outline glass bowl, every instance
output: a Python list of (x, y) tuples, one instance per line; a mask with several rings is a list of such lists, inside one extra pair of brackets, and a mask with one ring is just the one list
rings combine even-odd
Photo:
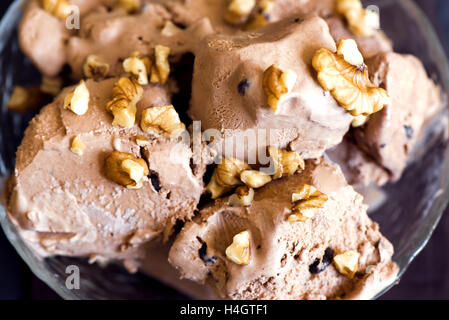
[[(433, 129), (428, 132), (417, 150), (419, 150), (400, 181), (384, 188), (387, 199), (377, 210), (371, 213), (371, 217), (380, 224), (382, 232), (391, 240), (395, 247), (394, 261), (400, 266), (398, 281), (409, 265), (427, 243), (439, 221), (449, 200), (449, 148), (447, 142), (447, 131), (444, 122), (437, 120), (428, 126)], [(62, 257), (48, 258), (43, 260), (27, 248), (7, 219), (4, 208), (0, 205), (0, 222), (9, 240), (34, 273), (65, 299), (184, 299), (189, 297), (143, 274), (129, 274), (122, 268), (116, 265), (112, 265), (102, 268), (95, 264), (91, 265), (84, 259)], [(17, 0), (11, 6), (0, 24), (0, 93), (2, 105), (0, 111), (0, 190), (5, 178), (13, 171), (15, 152), (22, 139), (24, 130), (34, 114), (19, 115), (7, 111), (6, 103), (14, 85), (39, 84), (40, 75), (19, 50), (17, 39), (17, 27), (21, 14), (20, 7), (21, 3)], [(411, 0), (371, 0), (366, 4), (378, 6), (381, 13), (382, 26), (388, 36), (392, 38), (397, 52), (414, 54), (422, 60), (429, 74), (442, 88), (443, 94), (449, 91), (449, 66), (441, 45), (429, 21)], [(70, 265), (77, 265), (80, 269), (81, 279), (80, 290), (70, 290), (65, 286), (66, 267)], [(374, 299), (386, 292), (393, 284), (379, 291)]]

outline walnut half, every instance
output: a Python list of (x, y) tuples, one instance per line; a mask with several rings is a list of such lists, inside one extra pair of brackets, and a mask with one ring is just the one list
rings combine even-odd
[(214, 171), (213, 175), (209, 183), (206, 188), (207, 191), (212, 194), (212, 199), (216, 199), (222, 195), (230, 191), (237, 186), (242, 185), (240, 178), (241, 173), (245, 171), (250, 169), (250, 166), (244, 161), (231, 157), (222, 160), (221, 164), (218, 164)]
[(364, 9), (361, 0), (337, 0), (337, 12), (345, 17), (348, 23), (350, 29), (355, 35), (363, 37), (370, 37), (374, 35), (376, 29), (380, 29), (380, 18), (378, 13), (374, 11)]
[(348, 39), (341, 39), (337, 45), (337, 54), (325, 48), (319, 49), (315, 54), (313, 60), (313, 66), (318, 74), (318, 80), (323, 89), (330, 92), (340, 105), (354, 116), (368, 116), (383, 109), (390, 101), (387, 91), (382, 88), (377, 87), (370, 81), (367, 66), (363, 63), (355, 65), (350, 62), (360, 62), (360, 54), (354, 40)]
[(274, 179), (278, 179), (295, 173), (299, 170), (304, 170), (305, 166), (305, 162), (296, 151), (289, 151), (283, 150), (269, 145), (268, 150), (268, 154), (271, 158), (273, 160), (274, 166), (275, 171), (273, 177)]
[(358, 270), (358, 267), (360, 255), (358, 251), (354, 250), (351, 250), (335, 256), (333, 261), (336, 268), (340, 273), (350, 279), (353, 279)]
[(132, 154), (114, 151), (106, 159), (105, 170), (107, 178), (117, 183), (130, 189), (140, 189), (142, 186), (142, 181), (144, 177), (149, 175), (149, 169), (146, 161), (140, 158), (135, 158)]
[(81, 80), (79, 84), (75, 87), (74, 91), (70, 93), (65, 97), (63, 107), (65, 109), (69, 109), (74, 113), (78, 115), (83, 115), (87, 112), (89, 104), (90, 96), (89, 91), (84, 81), (85, 80)]
[(239, 265), (248, 265), (250, 262), (251, 253), (250, 250), (250, 235), (249, 231), (243, 231), (233, 237), (233, 242), (226, 250), (226, 255), (228, 259), (235, 263)]

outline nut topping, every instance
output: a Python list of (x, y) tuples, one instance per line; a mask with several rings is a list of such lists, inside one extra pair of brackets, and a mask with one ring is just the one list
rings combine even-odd
[(315, 209), (324, 207), (324, 203), (328, 200), (328, 196), (322, 193), (314, 187), (310, 185), (305, 184), (298, 190), (292, 194), (292, 201), (294, 204), (292, 210), (292, 214), (288, 217), (288, 221), (292, 224), (299, 222), (304, 222), (313, 217), (314, 215)]
[(138, 51), (136, 51), (132, 53), (130, 57), (123, 61), (123, 68), (127, 73), (131, 73), (135, 78), (140, 85), (146, 85), (148, 84), (148, 80), (147, 67), (145, 61), (142, 57), (141, 53)]
[(336, 268), (340, 273), (350, 279), (353, 279), (355, 275), (358, 270), (358, 266), (360, 254), (355, 250), (351, 250), (335, 256), (333, 261)]
[(269, 15), (271, 11), (272, 11), (275, 4), (275, 0), (263, 0), (259, 2), (258, 7), (258, 11), (254, 16), (249, 23), (246, 28), (248, 30), (252, 30), (257, 29), (263, 27), (267, 25), (269, 21)]
[(235, 263), (239, 265), (248, 265), (250, 262), (250, 235), (249, 231), (243, 231), (233, 237), (233, 242), (226, 250), (226, 255), (228, 259)]
[(380, 29), (380, 18), (378, 13), (374, 11), (370, 10), (363, 9), (362, 1), (358, 0), (338, 0), (337, 5), (337, 11), (346, 18), (350, 29), (355, 35), (365, 37), (369, 37), (374, 35), (376, 29)]
[(153, 107), (145, 109), (142, 113), (141, 126), (142, 130), (147, 133), (162, 134), (167, 134), (173, 138), (177, 138), (185, 129), (185, 125), (181, 122), (178, 114), (175, 109), (173, 105), (168, 105), (170, 106)]
[(282, 178), (284, 176), (292, 175), (300, 169), (304, 170), (305, 166), (305, 162), (299, 155), (297, 152), (291, 151), (282, 150), (272, 146), (268, 147), (268, 152), (269, 156), (273, 159), (275, 171), (273, 178), (276, 179)]
[(149, 175), (149, 169), (147, 163), (143, 159), (134, 157), (132, 154), (114, 151), (107, 157), (105, 169), (107, 178), (117, 183), (130, 189), (140, 189), (142, 186), (142, 181), (144, 177)]
[(240, 177), (241, 181), (251, 188), (256, 188), (254, 189), (260, 188), (267, 184), (272, 180), (271, 176), (267, 174), (257, 170), (246, 170), (241, 173)]
[(182, 30), (169, 20), (168, 20), (166, 21), (165, 21), (163, 29), (161, 30), (161, 34), (164, 36), (169, 37), (173, 36), (177, 34)]
[(256, 0), (231, 0), (228, 6), (227, 11), (224, 18), (228, 23), (236, 25), (246, 22), (256, 4)]
[(86, 146), (81, 139), (81, 138), (78, 134), (77, 136), (73, 138), (70, 149), (72, 152), (80, 156), (82, 156), (86, 147)]
[(151, 83), (156, 84), (164, 84), (167, 82), (170, 72), (170, 65), (168, 59), (170, 52), (170, 48), (165, 46), (160, 45), (156, 45), (155, 50), (155, 63), (151, 67), (151, 75), (150, 79)]
[(136, 109), (137, 111), (136, 105), (143, 95), (143, 88), (134, 80), (123, 77), (116, 82), (112, 90), (112, 100), (107, 104), (106, 109), (113, 114), (114, 118), (112, 125), (130, 128), (135, 125)]
[(267, 97), (268, 101), (268, 105), (272, 108), (273, 112), (276, 112), (278, 104), (282, 97), (290, 92), (293, 88), (297, 80), (297, 76), (295, 72), (289, 69), (285, 71), (281, 70), (278, 66), (272, 65), (264, 72), (263, 79), (263, 89)]
[(221, 163), (217, 165), (215, 169), (212, 177), (209, 183), (206, 188), (207, 191), (212, 194), (212, 199), (216, 199), (222, 195), (230, 191), (237, 186), (242, 185), (240, 178), (241, 173), (246, 170), (250, 170), (250, 166), (244, 161), (231, 157), (223, 159)]
[(43, 0), (41, 1), (43, 9), (52, 15), (62, 20), (66, 19), (70, 14), (71, 13), (71, 9), (70, 8), (71, 4), (66, 0)]
[(230, 206), (239, 207), (243, 207), (250, 206), (253, 200), (254, 196), (254, 190), (251, 188), (247, 186), (241, 186), (236, 189), (236, 190), (234, 194), (229, 198), (228, 203)]
[(313, 66), (318, 74), (318, 80), (320, 84), (325, 90), (330, 92), (340, 105), (354, 116), (368, 116), (381, 110), (388, 104), (390, 100), (388, 94), (384, 89), (377, 87), (370, 81), (369, 77), (368, 70), (365, 64), (354, 65), (347, 61), (360, 62), (359, 52), (354, 41), (355, 40), (343, 39), (337, 43), (337, 53), (334, 53), (324, 48), (318, 50), (313, 59)]
[(70, 93), (65, 97), (64, 102), (63, 108), (68, 109), (80, 116), (86, 113), (88, 109), (90, 96), (89, 91), (83, 79), (81, 82), (75, 87), (74, 91)]
[(125, 10), (129, 13), (134, 13), (140, 10), (141, 5), (140, 0), (118, 0), (118, 2), (116, 6)]
[(89, 78), (93, 79), (97, 81), (103, 79), (107, 76), (108, 73), (110, 68), (109, 64), (100, 61), (96, 56), (92, 55), (88, 56), (85, 63), (84, 64), (83, 69), (84, 75), (88, 78)]

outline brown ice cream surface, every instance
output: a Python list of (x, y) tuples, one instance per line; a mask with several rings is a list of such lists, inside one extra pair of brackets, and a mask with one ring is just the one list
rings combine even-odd
[[(199, 46), (195, 60), (191, 106), (189, 113), (192, 119), (201, 120), (202, 128), (219, 130), (224, 141), (223, 147), (215, 141), (223, 155), (227, 157), (242, 154), (241, 148), (246, 146), (242, 139), (246, 136), (257, 137), (257, 143), (248, 143), (247, 152), (251, 155), (257, 154), (269, 144), (283, 148), (288, 146), (299, 153), (305, 159), (320, 157), (325, 150), (340, 143), (344, 134), (348, 131), (353, 117), (337, 104), (331, 95), (325, 92), (317, 82), (315, 73), (311, 70), (311, 64), (314, 53), (322, 47), (335, 51), (335, 43), (330, 34), (326, 23), (320, 17), (314, 17), (301, 21), (291, 18), (272, 24), (253, 33), (247, 33), (235, 36), (210, 36)], [(280, 100), (277, 111), (273, 112), (267, 103), (267, 98), (262, 85), (264, 71), (273, 64), (278, 65), (282, 70), (291, 69), (297, 74), (298, 78), (291, 92)], [(248, 83), (246, 90), (239, 90), (239, 85), (243, 82)], [(238, 141), (229, 143), (233, 139)]]
[[(349, 186), (340, 170), (326, 160), (306, 161), (306, 171), (271, 183), (256, 191), (252, 204), (248, 207), (232, 207), (227, 204), (228, 198), (218, 200), (185, 225), (173, 244), (169, 257), (172, 264), (179, 270), (181, 277), (203, 283), (211, 287), (220, 298), (243, 299), (361, 299), (372, 298), (381, 288), (395, 280), (398, 268), (391, 260), (393, 246), (380, 234), (378, 225), (368, 218), (362, 197)], [(330, 198), (321, 209), (317, 209), (314, 217), (304, 222), (300, 222), (292, 225), (287, 221), (292, 205), (292, 193), (304, 184), (311, 184)], [(317, 274), (312, 274), (308, 267), (317, 260), (323, 259), (327, 248), (331, 248), (335, 255), (350, 250), (356, 250), (360, 253), (359, 268), (356, 277), (351, 280), (340, 274), (333, 265), (329, 265), (325, 270)], [(249, 230), (251, 237), (250, 244), (251, 260), (247, 266), (239, 266), (226, 258), (225, 250), (232, 242), (233, 236), (245, 230)], [(200, 258), (201, 248), (205, 243), (207, 249)]]
[[(79, 116), (62, 107), (64, 96), (69, 92), (67, 88), (52, 104), (42, 109), (41, 113), (31, 121), (17, 155), (16, 169), (10, 181), (7, 193), (7, 210), (10, 217), (27, 243), (44, 256), (52, 255), (91, 256), (106, 259), (136, 259), (144, 255), (142, 244), (154, 239), (167, 239), (178, 219), (183, 221), (192, 217), (203, 191), (202, 175), (205, 169), (205, 163), (199, 164), (193, 172), (190, 166), (192, 155), (190, 146), (181, 141), (145, 134), (137, 126), (127, 129), (112, 126), (112, 115), (107, 112), (105, 106), (111, 98), (111, 91), (116, 79), (112, 78), (101, 82), (86, 81), (90, 96), (89, 109), (85, 115)], [(115, 150), (130, 153), (139, 158), (143, 157), (148, 163), (153, 179), (145, 179), (140, 190), (130, 190), (106, 178), (104, 170), (105, 157)], [(146, 86), (143, 98), (138, 104), (138, 115), (144, 108), (170, 104), (166, 88), (158, 86)], [(70, 151), (71, 140), (78, 134), (86, 146), (84, 154), (80, 156)], [(134, 140), (137, 134), (145, 136), (151, 141), (149, 146), (139, 147)]]
[(354, 136), (358, 146), (389, 172), (393, 180), (399, 179), (416, 144), (423, 130), (424, 125), (441, 110), (442, 106), (440, 95), (440, 88), (428, 77), (423, 65), (416, 57), (409, 55), (403, 55), (395, 53), (384, 53), (376, 56), (366, 61), (374, 84), (386, 88), (391, 98), (391, 103), (381, 111), (371, 116), (368, 122), (361, 128), (354, 130)]

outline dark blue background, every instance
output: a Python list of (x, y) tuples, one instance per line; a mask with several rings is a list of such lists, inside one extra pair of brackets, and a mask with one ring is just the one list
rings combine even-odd
[[(426, 248), (412, 264), (402, 279), (400, 285), (395, 287), (382, 298), (385, 299), (449, 299), (449, 212), (446, 212), (432, 239)], [(55, 293), (33, 275), (8, 242), (0, 229), (0, 299), (59, 299)], [(428, 15), (438, 32), (449, 56), (449, 0), (415, 0)], [(0, 0), (0, 17), (12, 1), (8, 0)]]

